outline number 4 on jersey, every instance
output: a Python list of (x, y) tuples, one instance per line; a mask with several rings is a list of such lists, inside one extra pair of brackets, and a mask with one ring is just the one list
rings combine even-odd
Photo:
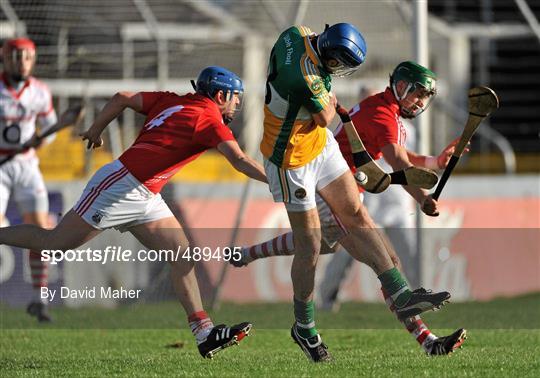
[(177, 105), (166, 109), (164, 110), (144, 126), (148, 130), (161, 126), (167, 118), (168, 118), (173, 114), (180, 111), (185, 107), (181, 105)]

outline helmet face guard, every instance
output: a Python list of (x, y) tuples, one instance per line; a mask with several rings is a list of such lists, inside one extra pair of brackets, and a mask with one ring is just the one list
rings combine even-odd
[(7, 55), (7, 59), (5, 60), (9, 59), (11, 63), (15, 66), (16, 66), (21, 62), (24, 60), (30, 59), (34, 59), (35, 57), (35, 52), (34, 50), (26, 49), (12, 49)]
[[(405, 118), (414, 118), (419, 115), (428, 108), (437, 92), (436, 87), (437, 76), (432, 71), (414, 62), (408, 61), (399, 64), (393, 72), (390, 78), (391, 87), (394, 95), (400, 104), (401, 115)], [(407, 86), (400, 96), (397, 89), (397, 83), (401, 81), (407, 82)], [(418, 100), (414, 102), (409, 100), (410, 106), (404, 106), (403, 102), (407, 102), (406, 98), (411, 94)]]
[[(421, 103), (411, 101), (405, 98), (408, 96), (406, 94), (402, 99), (400, 105), (400, 110), (402, 117), (407, 118), (415, 118), (427, 109), (430, 105), (435, 96), (435, 92), (429, 92), (419, 85), (414, 89), (409, 91), (407, 94), (415, 93), (413, 92), (418, 91), (420, 94), (416, 98), (420, 98)], [(405, 104), (403, 103), (409, 101), (409, 104)]]
[[(6, 41), (2, 47), (2, 55), (6, 72), (11, 78), (13, 80), (17, 82), (25, 81), (31, 73), (36, 57), (36, 50), (34, 42), (27, 38), (14, 38)], [(21, 73), (19, 68), (23, 63), (31, 61), (31, 66), (27, 73)]]
[(238, 111), (242, 111), (241, 110), (243, 106), (243, 102), (244, 92), (236, 90), (233, 91), (227, 91), (225, 94), (226, 101), (232, 101), (236, 98), (235, 97), (239, 100), (238, 101), (235, 105), (234, 111)]
[(347, 52), (343, 52), (338, 50), (333, 50), (327, 52), (323, 58), (322, 56), (326, 70), (331, 74), (339, 77), (348, 76), (354, 73), (360, 66), (360, 64), (356, 64), (352, 59), (348, 59)]
[[(241, 110), (243, 103), (243, 95), (244, 91), (242, 81), (236, 74), (224, 68), (216, 66), (204, 68), (198, 76), (196, 83), (192, 80), (191, 83), (196, 92), (209, 98), (213, 99), (216, 94), (220, 91), (222, 91), (227, 102), (235, 101), (234, 112), (237, 112)], [(232, 117), (228, 116), (224, 116), (224, 122), (227, 124), (232, 121)]]
[(367, 51), (367, 47), (364, 38), (360, 33), (353, 25), (346, 23), (339, 23), (327, 28), (318, 38), (317, 43), (317, 47), (323, 64), (325, 68), (330, 74), (338, 76), (348, 76), (355, 72), (364, 61)]

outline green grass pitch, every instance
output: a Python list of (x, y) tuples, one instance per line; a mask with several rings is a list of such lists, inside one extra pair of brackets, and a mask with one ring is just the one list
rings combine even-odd
[(0, 307), (1, 338), (0, 343), (0, 377), (27, 376), (198, 376), (202, 377), (217, 376), (304, 376), (308, 377), (331, 376), (401, 376), (430, 376), (537, 377), (540, 367), (540, 294), (510, 299), (502, 299), (490, 302), (449, 304), (440, 311), (426, 314), (424, 320), (436, 334), (442, 335), (460, 327), (467, 327), (469, 336), (463, 348), (449, 357), (427, 357), (408, 333), (401, 328), (383, 304), (346, 303), (338, 314), (316, 312), (317, 324), (334, 358), (333, 363), (317, 365), (310, 363), (290, 338), (288, 333), (292, 320), (291, 304), (226, 305), (211, 315), (215, 323), (224, 322), (228, 323), (250, 320), (254, 325), (252, 336), (219, 354), (211, 361), (200, 358), (180, 307), (174, 303), (142, 304), (111, 309), (86, 308), (80, 309), (52, 308), (56, 323), (39, 326), (20, 309)]

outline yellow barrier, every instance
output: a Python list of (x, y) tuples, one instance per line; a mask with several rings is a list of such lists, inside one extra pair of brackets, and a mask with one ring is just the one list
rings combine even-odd
[[(54, 142), (39, 149), (40, 167), (46, 180), (57, 181), (67, 181), (84, 178), (85, 144), (80, 139), (72, 137), (70, 128), (59, 132)], [(216, 151), (209, 151), (184, 167), (173, 177), (172, 182), (242, 182), (246, 180), (245, 176), (235, 170), (221, 154)], [(93, 151), (91, 173), (112, 160), (112, 155), (104, 149), (97, 149)]]

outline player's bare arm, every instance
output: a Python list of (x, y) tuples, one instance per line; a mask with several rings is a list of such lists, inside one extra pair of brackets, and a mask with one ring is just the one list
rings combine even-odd
[(336, 114), (336, 110), (337, 100), (336, 96), (331, 92), (329, 92), (329, 96), (330, 102), (319, 112), (311, 115), (314, 121), (317, 125), (322, 127), (326, 127), (331, 124)]
[[(394, 170), (399, 170), (415, 165), (409, 159), (408, 151), (404, 147), (397, 144), (389, 144), (381, 148), (381, 151), (385, 160), (391, 165)], [(404, 189), (414, 198), (416, 202), (420, 204), (423, 212), (427, 215), (436, 216), (439, 214), (437, 207), (437, 202), (430, 196), (426, 190), (420, 188), (408, 186), (403, 186)]]
[[(406, 151), (409, 159), (413, 165), (430, 169), (439, 170), (446, 168), (451, 157), (455, 150), (455, 147), (459, 141), (459, 137), (451, 142), (448, 146), (443, 149), (441, 153), (437, 156), (427, 156), (418, 154), (412, 151)], [(468, 152), (469, 148), (467, 147), (463, 152)]]
[(111, 98), (97, 116), (90, 129), (80, 134), (83, 140), (88, 140), (87, 149), (102, 147), (103, 142), (101, 135), (103, 131), (112, 120), (122, 113), (125, 108), (130, 108), (138, 112), (142, 110), (143, 103), (141, 94), (134, 92), (118, 92)]
[(236, 170), (243, 173), (249, 177), (262, 182), (267, 183), (266, 175), (263, 167), (259, 163), (248, 156), (243, 152), (236, 141), (226, 141), (219, 144), (217, 148), (227, 159)]

